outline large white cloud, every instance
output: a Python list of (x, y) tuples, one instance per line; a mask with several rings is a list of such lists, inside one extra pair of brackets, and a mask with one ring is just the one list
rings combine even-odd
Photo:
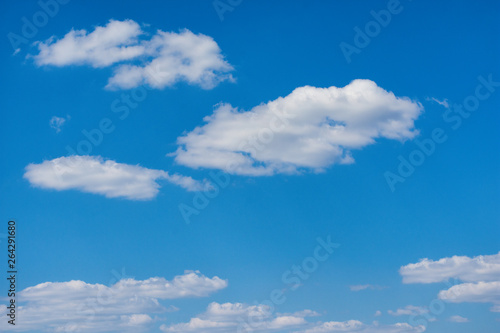
[(158, 89), (173, 85), (180, 81), (199, 86), (205, 89), (211, 89), (224, 80), (234, 81), (230, 73), (234, 69), (224, 58), (218, 45), (212, 37), (201, 34), (195, 34), (186, 29), (179, 32), (166, 32), (159, 30), (149, 39), (144, 38), (148, 35), (141, 29), (140, 25), (132, 20), (121, 21), (111, 20), (104, 26), (97, 26), (91, 33), (84, 30), (72, 30), (59, 40), (53, 37), (43, 42), (36, 42), (39, 53), (33, 56), (35, 63), (39, 66), (51, 65), (60, 67), (71, 65), (89, 65), (95, 67), (105, 67), (120, 63), (114, 70), (114, 74), (109, 80), (107, 88), (129, 89), (145, 84)]
[(132, 200), (146, 200), (154, 198), (158, 193), (160, 185), (157, 181), (162, 179), (191, 191), (205, 190), (208, 184), (196, 181), (191, 178), (175, 174), (171, 175), (165, 171), (145, 168), (140, 166), (118, 163), (112, 160), (105, 160), (99, 156), (75, 156), (62, 157), (36, 164), (28, 164), (24, 176), (32, 185), (42, 188), (60, 190), (76, 189), (85, 192), (103, 195), (109, 198), (121, 197)]
[(451, 278), (456, 278), (466, 282), (489, 281), (493, 281), (500, 280), (500, 253), (492, 255), (482, 255), (471, 258), (466, 256), (455, 256), (443, 258), (436, 261), (425, 258), (416, 263), (411, 264), (401, 267), (399, 271), (403, 278), (403, 283), (433, 283), (445, 281)]
[(456, 303), (470, 302), (493, 303), (491, 311), (500, 312), (500, 253), (492, 255), (483, 255), (474, 257), (460, 256), (454, 256), (440, 259), (436, 261), (430, 260), (426, 258), (421, 260), (417, 263), (407, 265), (400, 268), (400, 273), (403, 277), (403, 283), (432, 283), (441, 282), (453, 278), (466, 283), (457, 284), (447, 289), (439, 292), (438, 297), (443, 300)]
[[(40, 330), (58, 332), (106, 332), (110, 331), (127, 332), (143, 331), (157, 320), (155, 316), (172, 310), (172, 308), (161, 305), (158, 300), (183, 298), (188, 297), (203, 297), (226, 287), (228, 282), (216, 276), (209, 278), (196, 271), (188, 271), (181, 275), (177, 276), (171, 281), (158, 277), (140, 281), (132, 279), (123, 279), (110, 286), (99, 284), (89, 284), (82, 281), (56, 282), (48, 282), (27, 288), (20, 292), (17, 300), (18, 304), (17, 313), (19, 319), (16, 324), (15, 330), (22, 331)], [(8, 318), (6, 306), (2, 304), (0, 311), (1, 318)], [(12, 329), (5, 319), (0, 324), (1, 329)]]
[(205, 117), (206, 123), (178, 139), (179, 149), (173, 154), (178, 163), (195, 168), (199, 167), (221, 169), (230, 173), (255, 176), (279, 173), (293, 173), (303, 169), (320, 171), (334, 164), (353, 163), (351, 151), (372, 144), (379, 138), (402, 140), (413, 138), (417, 133), (414, 127), (414, 122), (421, 112), (421, 105), (404, 97), (399, 97), (377, 86), (372, 80), (355, 80), (341, 89), (336, 87), (320, 88), (308, 86), (297, 88), (289, 95), (257, 106), (248, 111), (239, 110), (227, 104), (220, 104), (211, 116)]

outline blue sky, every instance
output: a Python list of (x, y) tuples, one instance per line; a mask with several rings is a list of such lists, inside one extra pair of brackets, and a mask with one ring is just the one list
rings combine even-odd
[[(8, 218), (17, 221), (19, 304), (16, 329), (9, 325), (3, 312), (1, 329), (35, 332), (60, 330), (142, 332), (328, 332), (360, 330), (364, 332), (497, 332), (500, 324), (499, 179), (500, 29), (500, 5), (495, 1), (440, 3), (428, 1), (228, 1), (108, 1), (104, 3), (76, 1), (57, 2), (57, 13), (51, 16), (35, 1), (2, 3), (2, 78), (0, 105), (2, 112), (1, 206), (5, 232)], [(305, 264), (310, 273), (294, 287), (283, 275)], [(355, 35), (371, 26), (379, 28), (362, 45)], [(375, 23), (374, 13), (393, 11), (387, 24)], [(400, 173), (402, 160), (418, 162), (409, 175)], [(22, 26), (47, 18), (30, 36)], [(285, 290), (283, 303), (271, 301), (272, 290)], [(419, 144), (431, 140), (434, 147), (426, 156)], [(346, 57), (341, 46), (348, 44), (358, 51)], [(84, 131), (95, 133), (96, 144), (88, 144)], [(330, 239), (336, 249), (320, 247)], [(213, 175), (228, 182), (220, 187)]]

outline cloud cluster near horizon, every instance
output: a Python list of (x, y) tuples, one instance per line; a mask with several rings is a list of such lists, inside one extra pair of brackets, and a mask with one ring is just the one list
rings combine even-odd
[(365, 324), (357, 320), (350, 320), (342, 322), (333, 321), (320, 323), (313, 327), (305, 330), (294, 332), (295, 333), (323, 333), (346, 332), (371, 333), (420, 333), (425, 332), (426, 328), (422, 325), (416, 326), (412, 326), (406, 323), (398, 323), (387, 325), (382, 325), (375, 321), (371, 324)]
[[(292, 313), (277, 313), (267, 304), (223, 303), (211, 302), (205, 311), (184, 322), (176, 323), (166, 323), (165, 318), (158, 315), (179, 310), (175, 307), (162, 305), (158, 300), (163, 300), (192, 297), (205, 297), (228, 286), (228, 281), (216, 276), (209, 278), (196, 271), (187, 271), (182, 275), (177, 276), (170, 281), (160, 277), (150, 278), (142, 281), (129, 278), (121, 280), (110, 286), (86, 283), (82, 281), (56, 282), (47, 282), (21, 290), (19, 301), (24, 305), (19, 308), (23, 321), (15, 330), (24, 331), (41, 329), (47, 331), (63, 331), (78, 330), (84, 332), (102, 332), (107, 331), (138, 332), (157, 327), (164, 332), (181, 332), (228, 333), (240, 330), (248, 332), (279, 332), (285, 330), (296, 333), (356, 332), (369, 333), (425, 333), (426, 326), (413, 326), (407, 323), (381, 324), (375, 321), (369, 325), (358, 320), (334, 321), (312, 321), (307, 318), (322, 316), (318, 312), (308, 309)], [(498, 270), (500, 263), (500, 253), (474, 257), (455, 256), (434, 261), (427, 259), (401, 267), (400, 271), (404, 283), (428, 283), (441, 282), (453, 277), (472, 282), (463, 283), (439, 293), (439, 298), (453, 302), (489, 302), (495, 304), (491, 311), (498, 311), (499, 298), (498, 287)], [(392, 316), (408, 316), (421, 315), (429, 312), (428, 308), (409, 305), (394, 311), (388, 309), (387, 313)], [(457, 323), (467, 323), (470, 319), (453, 314), (447, 321)], [(3, 305), (0, 315), (7, 310)]]
[[(112, 285), (90, 284), (83, 281), (53, 282), (46, 282), (21, 290), (19, 297), (19, 316), (24, 319), (16, 325), (15, 330), (20, 332), (38, 330), (50, 332), (141, 332), (154, 330), (157, 326), (162, 332), (176, 332), (231, 333), (239, 331), (244, 332), (279, 332), (284, 330), (299, 333), (334, 332), (393, 333), (420, 333), (426, 331), (424, 326), (412, 326), (406, 323), (397, 323), (389, 325), (365, 324), (357, 320), (318, 322), (309, 321), (307, 318), (322, 316), (317, 312), (307, 309), (291, 313), (275, 313), (269, 305), (261, 304), (250, 305), (243, 303), (223, 303), (211, 302), (203, 313), (191, 318), (186, 322), (168, 323), (163, 315), (169, 312), (182, 310), (174, 306), (161, 304), (160, 301), (177, 299), (206, 297), (227, 287), (229, 282), (216, 276), (209, 278), (197, 271), (187, 271), (170, 280), (160, 277), (155, 277), (144, 280), (136, 280), (132, 278), (122, 279)], [(13, 329), (3, 320), (0, 324), (1, 329)], [(0, 315), (5, 315), (7, 310), (3, 304), (0, 309)]]
[(222, 333), (245, 332), (282, 332), (283, 330), (296, 333), (343, 332), (382, 333), (420, 333), (425, 331), (425, 327), (421, 326), (414, 326), (404, 323), (398, 323), (390, 325), (380, 325), (376, 322), (369, 324), (365, 324), (357, 320), (350, 320), (342, 322), (333, 321), (325, 322), (311, 322), (306, 320), (306, 318), (320, 316), (317, 312), (310, 310), (304, 310), (293, 313), (274, 313), (269, 306), (261, 304), (253, 305), (249, 305), (241, 303), (227, 303), (221, 304), (213, 301), (207, 308), (205, 312), (195, 317), (191, 318), (188, 322), (170, 325), (163, 325), (159, 328), (165, 332), (198, 332), (209, 333), (213, 332)]
[[(193, 297), (205, 297), (227, 287), (227, 281), (216, 276), (209, 278), (196, 271), (187, 271), (182, 275), (176, 276), (170, 281), (160, 277), (155, 277), (145, 280), (123, 279), (110, 286), (99, 284), (91, 284), (80, 281), (56, 282), (48, 282), (29, 287), (21, 291), (18, 300), (23, 305), (18, 308), (19, 317), (23, 319), (16, 325), (16, 331), (26, 331), (41, 330), (55, 332), (104, 332), (108, 331), (131, 332), (143, 331), (151, 326), (157, 319), (155, 315), (178, 310), (174, 307), (166, 307), (160, 304), (159, 300), (175, 299)], [(0, 328), (5, 329), (11, 328), (6, 319), (0, 322)], [(1, 317), (6, 317), (7, 307), (2, 305), (0, 311)]]
[(115, 65), (113, 75), (109, 80), (106, 87), (110, 89), (129, 89), (145, 84), (153, 88), (160, 89), (171, 86), (179, 82), (197, 85), (204, 89), (212, 89), (221, 82), (234, 80), (230, 72), (234, 69), (224, 58), (218, 45), (212, 37), (201, 34), (196, 34), (186, 29), (179, 32), (166, 32), (159, 30), (149, 39), (145, 38), (146, 34), (138, 23), (132, 20), (111, 20), (104, 26), (96, 26), (92, 32), (71, 29), (63, 38), (58, 39), (54, 36), (47, 40), (37, 42), (38, 53), (32, 56), (38, 66), (55, 66), (60, 67), (74, 65), (88, 65), (98, 69)]

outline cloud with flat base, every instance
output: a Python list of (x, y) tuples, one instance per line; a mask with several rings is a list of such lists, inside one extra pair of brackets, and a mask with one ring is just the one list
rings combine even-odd
[(344, 87), (319, 88), (308, 86), (297, 88), (288, 95), (256, 106), (248, 111), (239, 110), (228, 104), (219, 104), (213, 114), (204, 118), (205, 124), (176, 139), (179, 147), (172, 155), (177, 163), (193, 168), (219, 169), (232, 174), (251, 176), (262, 176), (282, 173), (289, 174), (309, 170), (315, 172), (320, 172), (333, 165), (354, 163), (352, 152), (375, 143), (377, 139), (389, 139), (402, 141), (414, 138), (418, 133), (413, 124), (423, 110), (421, 104), (404, 97), (398, 97), (378, 86), (375, 82), (368, 80), (355, 80)]
[(106, 160), (99, 156), (84, 156), (74, 155), (50, 160), (37, 164), (33, 163), (26, 166), (24, 177), (34, 186), (45, 189), (61, 190), (77, 190), (88, 193), (103, 195), (108, 198), (122, 198), (130, 200), (150, 200), (157, 196), (160, 187), (159, 180), (163, 180), (181, 187), (189, 191), (203, 191), (210, 187), (209, 183), (196, 181), (190, 177), (172, 174), (162, 170), (150, 169), (136, 165), (118, 163), (112, 160)]

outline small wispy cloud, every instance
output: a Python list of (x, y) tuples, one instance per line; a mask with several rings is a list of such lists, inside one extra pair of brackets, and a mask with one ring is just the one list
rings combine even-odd
[(49, 123), (50, 127), (55, 130), (56, 133), (60, 133), (63, 126), (66, 122), (70, 120), (70, 116), (69, 115), (65, 117), (62, 117), (54, 116), (50, 119)]
[(450, 107), (447, 99), (440, 100), (436, 98), (432, 97), (428, 98), (425, 99), (428, 101), (432, 101), (437, 103), (442, 106), (446, 108), (448, 108)]
[(392, 315), (393, 316), (413, 315), (417, 315), (429, 312), (430, 311), (426, 308), (417, 306), (410, 305), (405, 306), (407, 307), (402, 308), (398, 308), (398, 309), (394, 311), (392, 310), (388, 310), (388, 314)]
[(469, 322), (469, 319), (458, 315), (453, 315), (455, 316), (451, 316), (448, 320), (451, 322), (460, 323), (464, 323)]
[(374, 285), (368, 284), (364, 284), (366, 285), (355, 285), (349, 286), (350, 290), (355, 292), (364, 290), (368, 289), (373, 290), (382, 290), (387, 288), (389, 287), (384, 286)]

